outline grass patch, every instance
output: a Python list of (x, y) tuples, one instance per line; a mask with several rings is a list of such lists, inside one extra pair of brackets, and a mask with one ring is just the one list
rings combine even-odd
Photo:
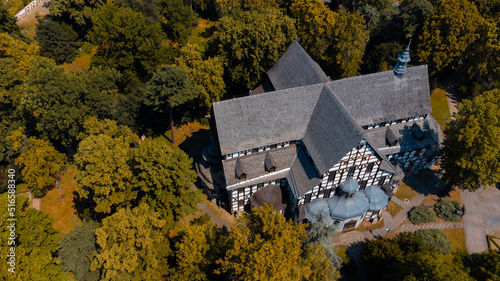
[[(190, 137), (196, 132), (203, 129), (209, 130), (209, 126), (200, 124), (197, 120), (188, 124), (182, 125), (178, 127), (174, 128), (174, 136), (176, 144), (176, 146), (178, 146), (183, 143), (186, 139)], [(171, 131), (169, 130), (163, 134), (158, 137), (159, 140), (167, 141), (170, 145), (171, 143)]]
[[(75, 227), (75, 225), (78, 220), (77, 213), (74, 207), (73, 198), (73, 194), (76, 190), (76, 183), (74, 179), (77, 170), (76, 167), (68, 167), (63, 176), (60, 182), (63, 190), (61, 190), (54, 188), (47, 193), (41, 200), (41, 211), (56, 220), (53, 228), (65, 234)], [(64, 195), (64, 198), (58, 200), (57, 197), (61, 196)], [(75, 221), (72, 219), (75, 218)]]
[(466, 246), (465, 233), (463, 228), (456, 228), (454, 229), (440, 229), (442, 232), (446, 234), (450, 242), (453, 249), (458, 249), (467, 250)]
[[(90, 62), (92, 55), (93, 54), (89, 54), (81, 52), (75, 59), (72, 63), (68, 64), (69, 63), (64, 63), (63, 66), (69, 71), (73, 71), (79, 69), (89, 70), (90, 68)], [(94, 53), (94, 52), (95, 51), (91, 52)]]
[(356, 231), (362, 232), (367, 231), (378, 229), (384, 227), (384, 221), (382, 220), (377, 221), (379, 222), (373, 223), (372, 223), (368, 221), (363, 221), (357, 229), (356, 227)]
[(211, 21), (206, 19), (200, 18), (200, 19), (197, 26), (193, 29), (189, 40), (188, 43), (198, 45), (200, 49), (200, 52), (204, 53), (206, 50), (208, 44), (208, 40), (211, 36), (213, 33), (213, 28), (216, 24), (216, 21)]
[(390, 201), (388, 205), (388, 211), (390, 215), (394, 218), (394, 217), (404, 208), (397, 204), (392, 201)]
[(417, 194), (418, 193), (409, 186), (403, 182), (401, 182), (395, 195), (398, 199), (402, 200), (406, 199), (410, 200), (414, 198)]
[(451, 117), (445, 91), (443, 89), (437, 88), (432, 93), (430, 98), (431, 100), (432, 115), (439, 124), (442, 130), (444, 130), (448, 121), (452, 118)]

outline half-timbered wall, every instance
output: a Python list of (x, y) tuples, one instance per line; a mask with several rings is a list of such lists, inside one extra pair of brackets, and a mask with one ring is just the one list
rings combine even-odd
[(422, 169), (427, 168), (433, 165), (436, 159), (435, 157), (428, 159), (424, 156), (427, 150), (426, 148), (404, 151), (387, 156), (389, 160), (396, 160), (400, 163), (402, 163), (403, 169), (406, 172), (416, 172)]
[(286, 181), (286, 179), (279, 179), (275, 180), (250, 186), (243, 187), (235, 189), (229, 191), (229, 196), (231, 199), (231, 211), (243, 211), (247, 208), (249, 208), (250, 198), (254, 193), (262, 188), (266, 187), (270, 185), (281, 185), (282, 181)]
[(341, 160), (326, 173), (323, 175), (321, 183), (310, 191), (304, 194), (299, 200), (298, 204), (306, 204), (313, 200), (321, 198), (328, 198), (333, 195), (339, 183), (344, 181), (349, 178), (353, 178), (358, 181), (361, 190), (371, 185), (381, 185), (389, 182), (393, 174), (380, 169), (379, 169), (381, 161), (372, 148), (365, 141), (361, 141), (359, 145), (346, 154)]

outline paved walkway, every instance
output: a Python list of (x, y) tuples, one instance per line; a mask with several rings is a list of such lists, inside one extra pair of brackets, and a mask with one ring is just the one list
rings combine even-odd
[(462, 201), (465, 206), (464, 227), (465, 232), (467, 249), (471, 253), (481, 252), (487, 250), (487, 244), (486, 235), (500, 235), (500, 190), (494, 187), (489, 187), (486, 189), (480, 189), (475, 192), (465, 191), (461, 191), (461, 195)]
[(197, 204), (197, 205), (200, 210), (204, 213), (208, 214), (210, 217), (211, 221), (215, 223), (217, 226), (222, 227), (224, 226), (229, 229), (231, 226), (230, 224), (226, 222), (221, 219), (216, 215), (212, 212), (212, 210), (208, 207), (204, 201), (201, 202)]

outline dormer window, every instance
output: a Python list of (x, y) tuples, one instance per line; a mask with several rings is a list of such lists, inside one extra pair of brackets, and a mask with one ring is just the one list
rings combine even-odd
[(240, 159), (236, 159), (235, 172), (236, 176), (239, 180), (243, 180), (246, 179), (246, 175), (247, 175), (245, 171), (244, 167)]
[(268, 172), (275, 172), (276, 170), (276, 162), (273, 156), (268, 152), (267, 152), (265, 156), (265, 160), (264, 162), (265, 166), (265, 170)]
[(418, 140), (422, 140), (423, 139), (425, 135), (421, 128), (417, 123), (413, 123), (412, 127), (411, 128), (412, 133), (414, 137)]
[(387, 127), (386, 130), (385, 139), (386, 137), (386, 142), (389, 147), (397, 145), (398, 140), (396, 136), (393, 131), (392, 131), (390, 127)]

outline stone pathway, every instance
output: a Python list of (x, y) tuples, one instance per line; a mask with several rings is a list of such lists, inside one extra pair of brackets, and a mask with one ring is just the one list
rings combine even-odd
[(405, 224), (401, 226), (395, 231), (396, 233), (405, 232), (414, 232), (420, 229), (444, 229), (463, 228), (464, 226), (465, 225), (461, 222), (440, 222), (436, 223), (429, 223), (418, 225), (409, 224)]

